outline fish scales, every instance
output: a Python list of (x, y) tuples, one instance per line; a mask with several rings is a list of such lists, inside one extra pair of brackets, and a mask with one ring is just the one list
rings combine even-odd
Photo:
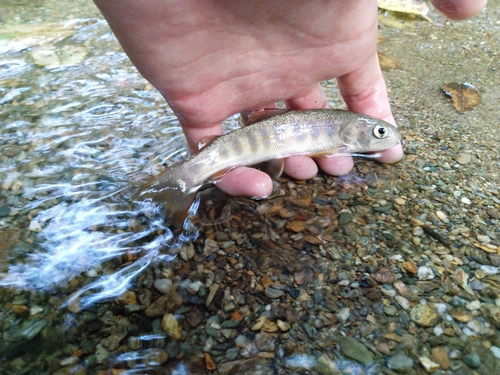
[(251, 165), (274, 159), (298, 155), (322, 155), (351, 152), (376, 152), (396, 146), (401, 139), (401, 135), (395, 127), (381, 120), (368, 116), (348, 111), (331, 109), (319, 109), (321, 110), (285, 111), (224, 135), (218, 138), (187, 160), (177, 163), (141, 187), (132, 199), (141, 200), (150, 199), (162, 205), (167, 223), (180, 227), (185, 218), (190, 205), (200, 187), (208, 180), (213, 177), (238, 166)]

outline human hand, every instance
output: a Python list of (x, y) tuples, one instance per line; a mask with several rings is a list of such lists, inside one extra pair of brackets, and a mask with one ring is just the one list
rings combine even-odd
[[(337, 77), (339, 89), (349, 109), (383, 119), (394, 124), (388, 100), (386, 87), (380, 69), (376, 52), (378, 11), (376, 0), (354, 1), (337, 0), (326, 2), (319, 0), (304, 2), (300, 0), (237, 1), (187, 0), (172, 1), (158, 0), (95, 0), (127, 54), (138, 69), (163, 95), (177, 116), (183, 128), (191, 153), (197, 152), (199, 141), (203, 138), (222, 134), (221, 122), (230, 116), (244, 110), (275, 106), (276, 101), (284, 100), (289, 109), (309, 109), (327, 107), (327, 100), (319, 82)], [(229, 172), (216, 185), (229, 194), (263, 197), (272, 193), (272, 183), (270, 177), (264, 173), (248, 167), (239, 167)], [(304, 156), (296, 156), (285, 160), (285, 173), (298, 179), (306, 179), (315, 176), (319, 167), (327, 173), (337, 175), (348, 173), (353, 167), (352, 157), (318, 158), (314, 160)], [(459, 4), (473, 2), (465, 0), (434, 0), (440, 8), (457, 17), (464, 12)], [(379, 160), (386, 163), (395, 162), (402, 158), (403, 152), (401, 145), (383, 152)], [(452, 3), (458, 6), (452, 9), (445, 6)]]

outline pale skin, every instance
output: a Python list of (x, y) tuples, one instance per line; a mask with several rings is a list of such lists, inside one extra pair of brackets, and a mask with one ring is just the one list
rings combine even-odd
[[(374, 116), (395, 124), (391, 111), (385, 83), (379, 65), (376, 51), (377, 37), (377, 0), (265, 0), (94, 0), (131, 60), (143, 76), (162, 93), (181, 123), (191, 153), (196, 153), (201, 139), (222, 134), (221, 122), (233, 114), (246, 110), (272, 107), (283, 99), (289, 109), (310, 109), (327, 107), (327, 99), (320, 85), (322, 81), (336, 78), (342, 97), (350, 110)], [(253, 168), (239, 167), (227, 173), (217, 184), (219, 188), (232, 195), (264, 197), (272, 193), (272, 182), (269, 176)], [(319, 168), (330, 175), (341, 175), (349, 172), (354, 165), (351, 157), (312, 158), (304, 156), (295, 156), (285, 160), (285, 173), (297, 179), (307, 179), (317, 174)], [(433, 5), (450, 19), (460, 20), (477, 14), (486, 4), (486, 0), (432, 0)], [(403, 157), (403, 148), (399, 145), (383, 152), (378, 160), (383, 163), (394, 163)]]

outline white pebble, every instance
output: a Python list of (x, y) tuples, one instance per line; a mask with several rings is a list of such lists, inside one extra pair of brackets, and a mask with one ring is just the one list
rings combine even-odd
[(495, 357), (498, 357), (496, 358), (500, 359), (500, 347), (495, 346), (491, 346), (490, 350), (491, 350)]
[(35, 219), (34, 219), (30, 221), (30, 224), (28, 228), (31, 231), (37, 232), (41, 232), (42, 231), (42, 227), (39, 221)]
[(470, 199), (466, 197), (463, 197), (459, 200), (463, 203), (468, 205), (472, 204), (471, 200)]
[(438, 364), (434, 362), (430, 359), (426, 357), (420, 357), (419, 360), (420, 363), (427, 373), (432, 373), (439, 369), (440, 368), (439, 364)]
[(487, 235), (477, 235), (477, 240), (482, 243), (487, 243), (491, 242), (491, 240), (489, 236)]
[(418, 269), (417, 273), (419, 281), (420, 280), (430, 280), (434, 278), (435, 276), (431, 268), (426, 266), (420, 266)]
[(203, 284), (201, 281), (196, 281), (192, 283), (191, 283), (187, 286), (187, 290), (192, 294), (197, 294)]
[(41, 312), (43, 312), (43, 308), (39, 306), (32, 306), (29, 311), (30, 313), (30, 315), (35, 315)]
[(348, 319), (350, 314), (350, 309), (347, 307), (343, 307), (345, 308), (342, 308), (335, 314), (336, 316), (343, 325), (347, 320)]
[(446, 214), (442, 211), (436, 211), (436, 216), (438, 217), (441, 222), (445, 223), (449, 223), (449, 219), (448, 219)]
[(438, 325), (439, 326), (435, 326), (433, 330), (435, 336), (439, 336), (443, 334), (444, 331), (442, 327)]
[(421, 236), (424, 232), (422, 227), (418, 226), (416, 228), (415, 226), (412, 232), (414, 236)]
[(156, 279), (154, 283), (154, 287), (161, 293), (164, 294), (168, 294), (172, 289), (172, 280), (163, 278), (161, 279)]
[(476, 336), (476, 332), (475, 332), (467, 327), (464, 327), (462, 330), (463, 333), (467, 336)]
[(90, 268), (86, 273), (88, 277), (89, 277), (93, 278), (98, 276), (98, 274), (95, 268)]
[(399, 305), (405, 310), (409, 309), (410, 305), (409, 300), (402, 296), (397, 295), (395, 298)]
[(499, 273), (499, 267), (495, 266), (482, 265), (480, 268), (486, 275), (490, 276), (495, 275)]
[(481, 323), (475, 319), (474, 319), (470, 321), (465, 325), (468, 327), (468, 328), (477, 333), (480, 333), (482, 329)]
[(477, 310), (481, 308), (481, 302), (479, 300), (476, 300), (472, 301), (467, 304), (466, 303), (466, 308), (471, 311)]

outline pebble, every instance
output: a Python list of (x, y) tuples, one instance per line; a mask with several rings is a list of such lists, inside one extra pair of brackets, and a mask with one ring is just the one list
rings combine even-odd
[(154, 282), (154, 286), (156, 290), (163, 294), (168, 294), (172, 290), (172, 286), (173, 286), (172, 280), (163, 278), (159, 279), (156, 279)]
[(195, 250), (194, 245), (192, 242), (188, 242), (190, 243), (186, 243), (181, 247), (180, 254), (181, 258), (185, 261), (189, 261), (188, 260), (193, 258), (195, 254)]
[(500, 359), (500, 347), (495, 346), (491, 346), (490, 349), (490, 350), (496, 358)]
[(438, 316), (434, 309), (427, 305), (423, 304), (419, 304), (410, 309), (410, 319), (415, 323), (420, 326), (425, 327), (430, 327), (434, 326), (437, 322)]
[(402, 264), (403, 268), (408, 272), (412, 274), (417, 274), (418, 269), (416, 263), (412, 261), (407, 261)]
[(173, 314), (165, 314), (162, 319), (161, 326), (162, 330), (172, 337), (172, 338), (176, 340), (180, 340), (182, 337), (182, 330), (179, 324), (179, 323)]
[(29, 307), (25, 305), (15, 304), (13, 306), (12, 304), (11, 310), (14, 314), (18, 316), (27, 315), (29, 311)]
[(276, 323), (280, 331), (281, 331), (285, 332), (290, 330), (291, 328), (291, 326), (289, 322), (278, 319), (277, 319)]
[(269, 298), (274, 299), (279, 298), (284, 295), (284, 291), (282, 290), (271, 287), (269, 287), (265, 289), (265, 295)]
[(430, 280), (434, 279), (435, 275), (431, 268), (426, 266), (421, 266), (419, 267), (418, 268), (417, 275), (419, 280)]
[(486, 276), (492, 276), (498, 274), (500, 271), (499, 267), (484, 265), (483, 264), (480, 268), (480, 270), (482, 270)]
[(443, 211), (438, 211), (440, 210), (436, 211), (436, 215), (439, 219), (442, 222), (446, 224), (450, 222), (450, 221), (447, 216)]
[(431, 353), (431, 358), (436, 362), (437, 362), (442, 369), (445, 370), (449, 369), (450, 365), (450, 361), (448, 353), (445, 347), (441, 346), (437, 346), (432, 348)]
[(468, 153), (460, 153), (456, 159), (458, 163), (462, 165), (470, 163), (472, 159), (472, 155)]
[(420, 363), (427, 373), (432, 373), (439, 369), (440, 368), (439, 364), (434, 362), (430, 359), (426, 357), (420, 357), (419, 360)]
[(405, 372), (413, 369), (414, 363), (413, 359), (412, 359), (404, 354), (404, 353), (401, 352), (393, 356), (388, 357), (387, 360), (387, 364), (388, 368), (397, 372)]
[(341, 308), (335, 315), (339, 321), (343, 324), (346, 322), (349, 317), (350, 313), (350, 309), (347, 307), (343, 307), (345, 308)]
[(472, 368), (479, 368), (481, 364), (481, 359), (479, 355), (475, 352), (473, 352), (465, 355), (463, 359), (466, 364)]
[(39, 221), (35, 219), (32, 219), (30, 222), (28, 229), (29, 230), (35, 232), (40, 232), (42, 231), (42, 227)]
[(467, 205), (471, 205), (472, 203), (472, 202), (469, 198), (465, 197), (461, 197), (460, 201), (463, 203)]
[(208, 237), (205, 241), (203, 252), (204, 257), (205, 256), (208, 256), (215, 252), (217, 252), (219, 249), (219, 244), (215, 241), (209, 238)]
[(395, 298), (399, 305), (405, 310), (409, 309), (410, 307), (410, 303), (407, 298), (397, 295)]
[(277, 342), (276, 337), (266, 332), (260, 332), (262, 333), (258, 333), (255, 337), (255, 344), (260, 351), (270, 352), (275, 350)]
[(305, 225), (306, 224), (302, 221), (292, 221), (287, 224), (286, 225), (286, 229), (290, 230), (296, 233), (298, 233), (304, 231)]
[(295, 283), (299, 286), (312, 281), (314, 276), (314, 272), (313, 268), (307, 265), (302, 265), (299, 269), (295, 271), (293, 275)]
[(11, 208), (9, 206), (3, 205), (4, 206), (0, 206), (0, 218), (6, 217), (10, 215), (11, 211)]
[(406, 204), (406, 200), (404, 198), (398, 197), (394, 199), (394, 201), (397, 205), (401, 206), (404, 206)]
[(422, 227), (420, 226), (418, 226), (413, 228), (412, 233), (415, 236), (421, 236), (424, 232)]
[(340, 213), (338, 221), (339, 223), (339, 225), (343, 225), (347, 224), (351, 222), (353, 218), (351, 213), (347, 212), (343, 212), (341, 213)]
[(339, 341), (339, 345), (342, 352), (345, 356), (355, 360), (363, 364), (368, 364), (373, 362), (373, 357), (369, 351), (361, 342), (354, 338), (348, 336), (342, 337)]
[(394, 272), (388, 269), (382, 269), (372, 276), (377, 282), (384, 284), (392, 284), (397, 280), (396, 276)]

